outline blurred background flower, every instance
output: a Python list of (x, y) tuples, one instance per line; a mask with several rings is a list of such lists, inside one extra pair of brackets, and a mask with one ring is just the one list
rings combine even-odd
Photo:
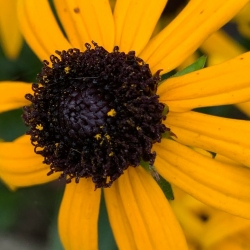
[(175, 195), (175, 201), (171, 203), (172, 207), (184, 230), (189, 247), (190, 250), (222, 250), (226, 249), (235, 250), (245, 250), (250, 249), (250, 220), (237, 217), (213, 208), (195, 199), (186, 193), (174, 186), (173, 187)]
[(17, 58), (20, 52), (22, 45), (23, 40), (22, 39), (21, 33), (18, 26), (17, 11), (16, 12), (17, 5), (17, 1), (15, 0), (3, 1), (5, 0), (0, 0), (0, 6), (1, 4), (0, 13), (0, 45), (6, 57), (7, 57), (11, 60), (13, 60)]

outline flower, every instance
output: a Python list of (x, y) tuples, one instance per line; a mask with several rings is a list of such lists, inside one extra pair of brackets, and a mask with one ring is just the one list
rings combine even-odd
[(18, 22), (16, 14), (16, 7), (17, 1), (15, 0), (11, 0), (7, 2), (1, 0), (0, 3), (2, 7), (1, 6), (0, 13), (0, 30), (1, 46), (6, 56), (10, 59), (15, 59), (18, 55), (22, 46), (22, 38), (21, 33), (18, 26)]
[(233, 20), (235, 22), (240, 33), (247, 38), (250, 39), (250, 24), (249, 26), (250, 17), (249, 19), (250, 4), (248, 3), (235, 17)]
[[(163, 138), (160, 143), (154, 143), (153, 149), (157, 154), (154, 165), (161, 176), (203, 202), (223, 210), (250, 219), (250, 206), (249, 189), (250, 185), (249, 132), (249, 122), (205, 115), (191, 110), (198, 107), (239, 103), (250, 100), (250, 77), (247, 73), (250, 61), (250, 54), (246, 53), (234, 59), (218, 65), (181, 76), (167, 79), (158, 88), (159, 101), (169, 106), (169, 112), (164, 123), (177, 137)], [(119, 50), (128, 53), (132, 50), (150, 66), (151, 72), (155, 75), (161, 69), (163, 74), (175, 68), (199, 47), (206, 38), (224, 24), (249, 1), (244, 0), (236, 1), (221, 0), (216, 2), (192, 0), (184, 9), (164, 30), (151, 39), (150, 38), (156, 23), (167, 1), (129, 1), (117, 0), (113, 15), (108, 1), (54, 1), (56, 11), (66, 34), (66, 38), (59, 27), (47, 0), (34, 1), (20, 0), (18, 8), (22, 32), (27, 42), (41, 60), (47, 59), (57, 50), (59, 54), (72, 48), (78, 48), (84, 52), (84, 44), (94, 41), (108, 52), (112, 51), (115, 46), (119, 46)], [(150, 174), (139, 166), (135, 168), (130, 167), (112, 184), (111, 188), (104, 188), (104, 195), (110, 221), (119, 249), (187, 249), (186, 244), (180, 228), (160, 188)], [(59, 215), (59, 229), (62, 242), (66, 249), (97, 249), (97, 223), (101, 189), (94, 190), (94, 184), (90, 178), (81, 178), (78, 184), (73, 182), (66, 187)], [(56, 173), (46, 177), (48, 166), (41, 163), (43, 158), (33, 152), (28, 136), (23, 136), (12, 142), (4, 142), (0, 144), (0, 176), (11, 188), (34, 185), (47, 182), (59, 177)], [(26, 101), (24, 95), (31, 92), (29, 84), (4, 82), (0, 86), (1, 111), (30, 105), (33, 97), (29, 95)], [(223, 155), (223, 160), (200, 152), (197, 148)], [(45, 61), (44, 72), (49, 72), (48, 63)], [(53, 56), (52, 61), (56, 64), (61, 62)], [(65, 73), (70, 72), (70, 68), (64, 67)], [(32, 85), (36, 90), (40, 85)], [(38, 130), (44, 128), (38, 124)], [(48, 76), (41, 73), (41, 77)]]
[[(201, 46), (201, 50), (207, 54), (209, 58), (208, 63), (208, 65), (213, 65), (233, 58), (239, 55), (240, 55), (246, 51), (246, 49), (234, 40), (231, 37), (221, 30), (215, 33), (208, 38)], [(239, 103), (235, 105), (244, 113), (249, 116), (250, 116), (250, 102), (245, 102), (243, 103)], [(245, 11), (249, 5), (249, 4), (238, 15), (235, 16), (241, 16), (241, 13)], [(214, 46), (215, 43), (218, 46)]]
[(172, 207), (181, 224), (186, 236), (189, 247), (189, 249), (209, 249), (213, 250), (216, 249), (226, 249), (230, 246), (231, 249), (249, 249), (249, 234), (250, 220), (245, 219), (231, 215), (213, 208), (202, 203), (175, 187), (174, 186), (175, 196), (175, 202), (172, 203)]

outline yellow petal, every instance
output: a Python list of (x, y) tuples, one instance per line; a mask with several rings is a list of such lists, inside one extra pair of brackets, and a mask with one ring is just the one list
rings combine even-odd
[(85, 50), (85, 46), (84, 45), (86, 42), (91, 43), (91, 41), (95, 41), (98, 45), (102, 46), (109, 51), (113, 50), (114, 42), (114, 22), (110, 5), (108, 0), (92, 0), (88, 1), (74, 0), (56, 0), (55, 5), (59, 15), (59, 17), (66, 32), (73, 46)]
[(168, 105), (170, 111), (181, 112), (193, 109), (193, 108), (210, 106), (232, 104), (248, 101), (250, 100), (250, 76), (248, 72), (250, 61), (250, 53), (245, 53), (233, 59), (221, 64), (210, 67), (184, 75), (185, 76), (171, 78), (167, 80), (159, 86), (158, 93), (160, 96), (160, 100)]
[(79, 32), (83, 27), (79, 27), (81, 28), (79, 31), (77, 28), (76, 23), (75, 23), (71, 12), (74, 12), (74, 8), (70, 10), (67, 5), (67, 4), (66, 0), (54, 0), (53, 2), (55, 6), (56, 11), (65, 32), (69, 40), (72, 47), (81, 49), (82, 50), (84, 49), (84, 45), (86, 41), (84, 43), (83, 41), (81, 35), (82, 37), (82, 32)]
[(57, 23), (49, 4), (49, 1), (45, 0), (34, 1), (26, 0), (18, 0), (18, 16), (20, 24), (21, 29), (24, 37), (29, 45), (38, 57), (42, 60), (46, 59), (48, 60), (50, 55), (54, 54), (55, 50), (66, 50), (72, 47), (64, 36)]
[(96, 190), (91, 178), (87, 179), (81, 179), (78, 184), (74, 182), (67, 184), (60, 209), (59, 216), (59, 234), (65, 250), (81, 250), (85, 249), (92, 250), (98, 250), (98, 230), (97, 228), (99, 211), (100, 201), (101, 189)]
[(237, 27), (240, 33), (247, 38), (250, 39), (250, 29), (249, 25), (250, 17), (249, 13), (250, 11), (250, 3), (248, 3), (235, 17), (233, 20), (237, 25)]
[(12, 142), (0, 142), (0, 178), (13, 189), (16, 187), (32, 186), (35, 185), (49, 182), (53, 180), (58, 179), (60, 173), (47, 176), (47, 174), (50, 170), (49, 166), (42, 163), (43, 157), (34, 153), (34, 146), (31, 145), (30, 141), (29, 136), (23, 136), (18, 139)]
[(241, 103), (236, 105), (238, 108), (248, 116), (250, 117), (250, 102), (244, 102), (246, 103)]
[(223, 163), (199, 153), (175, 141), (165, 139), (159, 144), (155, 145), (155, 149), (157, 152), (157, 159), (156, 157), (155, 165), (160, 174), (167, 180), (204, 203), (229, 213), (245, 218), (250, 219), (250, 198), (249, 194), (250, 188), (250, 169), (233, 165)]
[[(130, 167), (118, 180), (116, 185), (109, 190), (105, 190), (105, 197), (111, 224), (119, 247), (119, 249), (132, 249), (125, 247), (124, 242), (134, 237), (133, 245), (130, 245), (130, 242), (126, 242), (126, 246), (133, 246), (132, 250), (133, 249), (187, 249), (184, 237), (182, 233), (179, 225), (163, 193), (150, 174), (149, 174), (141, 167), (134, 168)], [(129, 225), (123, 226), (123, 229), (127, 228), (129, 232), (129, 236), (124, 236), (125, 230), (119, 231), (119, 224), (120, 220), (116, 221), (115, 217), (118, 213), (118, 218), (121, 218), (120, 207), (123, 206), (122, 215), (126, 217), (122, 221)], [(121, 204), (116, 207), (117, 201), (112, 201), (117, 197)]]
[(246, 50), (240, 44), (230, 37), (227, 33), (222, 30), (220, 30), (212, 34), (206, 41), (205, 40), (201, 46), (201, 48), (202, 52), (206, 54), (208, 56), (208, 60), (207, 61), (208, 65), (214, 65), (230, 59), (235, 57), (245, 52)]
[(218, 153), (244, 165), (250, 167), (250, 132), (249, 134), (250, 126), (250, 121), (232, 119), (224, 118), (203, 114), (196, 112), (174, 113), (170, 112), (166, 120), (167, 125), (177, 137), (176, 140), (182, 143), (190, 146), (204, 149), (213, 152)]
[(115, 28), (116, 35), (115, 40), (115, 45), (119, 46), (121, 51), (127, 52), (131, 50), (135, 50), (138, 55), (145, 46), (154, 30), (156, 24), (168, 0), (158, 0), (157, 3), (153, 0), (125, 0), (118, 0), (116, 3), (114, 12)]
[[(237, 166), (241, 166), (241, 167), (245, 165), (239, 164), (241, 163), (235, 161), (231, 159), (226, 157), (219, 154), (215, 154), (217, 155), (214, 157), (216, 160), (221, 162), (224, 163)], [(206, 152), (208, 152), (207, 150)]]
[(242, 250), (246, 250), (250, 249), (250, 244), (249, 237), (246, 236), (245, 233), (240, 234), (240, 233), (236, 235), (223, 240), (212, 246), (206, 249), (207, 250)]
[[(171, 202), (171, 206), (173, 209), (185, 233), (187, 239), (191, 239), (196, 242), (200, 242), (203, 237), (203, 232), (205, 228), (207, 223), (211, 218), (216, 211), (218, 214), (218, 210), (215, 209), (210, 206), (208, 206), (189, 195), (184, 192), (175, 186), (171, 185), (173, 190), (175, 199)], [(202, 219), (207, 217), (207, 220)]]
[(250, 225), (250, 220), (248, 220), (234, 216), (224, 213), (218, 213), (212, 217), (206, 224), (202, 233), (203, 235), (200, 240), (201, 243), (204, 248), (209, 247), (218, 242), (228, 237), (238, 233), (243, 230), (249, 229)]
[[(135, 240), (132, 229), (129, 223), (129, 221), (126, 215), (125, 209), (122, 202), (118, 184), (119, 179), (112, 184), (111, 188), (107, 189), (109, 188), (104, 189), (105, 201), (108, 212), (109, 221), (110, 221), (112, 228), (113, 233), (116, 240), (116, 242), (121, 250), (134, 249), (136, 249), (136, 245)], [(123, 174), (125, 175), (128, 173), (126, 172)], [(119, 177), (123, 179), (123, 176)]]
[(220, 0), (216, 1), (206, 0), (201, 1), (199, 0), (190, 1), (184, 9), (173, 21), (170, 25), (169, 25), (152, 40), (141, 54), (141, 56), (150, 66), (153, 72), (155, 72), (160, 69), (163, 69), (163, 73), (171, 70), (175, 68), (197, 49), (207, 37), (217, 30), (233, 17), (249, 0), (241, 0), (236, 2), (235, 0)]
[(3, 0), (0, 0), (0, 27), (1, 47), (3, 48), (3, 52), (5, 53), (7, 57), (11, 59), (15, 59), (18, 55), (21, 49), (22, 45), (22, 38), (18, 25), (16, 0), (8, 0), (7, 2)]
[(0, 83), (0, 112), (3, 112), (22, 107), (26, 105), (30, 105), (30, 101), (26, 100), (24, 96), (28, 93), (32, 93), (31, 84), (29, 84), (22, 82), (5, 82), (5, 81)]

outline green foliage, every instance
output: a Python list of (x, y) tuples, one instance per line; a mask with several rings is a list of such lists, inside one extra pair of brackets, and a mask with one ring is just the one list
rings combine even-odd
[(173, 190), (172, 189), (171, 184), (164, 179), (157, 171), (155, 167), (150, 165), (149, 163), (142, 160), (141, 159), (140, 165), (145, 169), (150, 172), (152, 176), (156, 181), (158, 185), (159, 185), (163, 192), (165, 196), (168, 200), (174, 200)]
[(170, 77), (176, 77), (184, 75), (201, 69), (204, 68), (207, 58), (206, 56), (201, 56), (197, 61), (188, 66), (182, 70), (178, 72), (172, 76)]

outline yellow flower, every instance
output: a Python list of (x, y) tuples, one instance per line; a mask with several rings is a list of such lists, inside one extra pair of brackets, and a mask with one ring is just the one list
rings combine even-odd
[(249, 25), (250, 19), (250, 4), (247, 4), (235, 17), (233, 20), (237, 25), (239, 32), (244, 36), (249, 39), (250, 39), (250, 23)]
[(3, 1), (5, 0), (0, 0), (0, 6), (1, 4), (0, 13), (0, 46), (2, 47), (3, 51), (7, 57), (11, 59), (15, 59), (18, 55), (22, 46), (22, 38), (20, 30), (19, 31), (17, 16), (16, 12), (17, 12), (16, 8), (17, 1), (15, 0)]
[[(214, 65), (218, 63), (220, 63), (233, 58), (245, 52), (247, 50), (246, 49), (234, 40), (231, 37), (221, 30), (215, 33), (208, 38), (201, 46), (201, 50), (207, 55), (208, 55), (208, 65)], [(243, 112), (247, 115), (250, 116), (250, 102), (247, 102), (243, 103), (239, 103), (235, 105)], [(244, 11), (241, 11), (239, 14), (235, 15), (239, 18), (240, 17), (242, 12), (244, 13), (246, 9), (250, 7), (249, 3), (244, 9)], [(213, 45), (216, 44), (216, 46)]]
[[(249, 73), (250, 54), (246, 53), (234, 59), (219, 65), (194, 72), (183, 76), (170, 78), (163, 82), (157, 90), (160, 102), (169, 106), (169, 113), (164, 123), (177, 136), (170, 139), (165, 138), (153, 145), (153, 151), (156, 151), (155, 167), (164, 178), (203, 202), (215, 207), (243, 217), (250, 218), (250, 199), (249, 195), (250, 181), (250, 143), (249, 122), (205, 115), (191, 110), (198, 107), (239, 103), (250, 100)], [(223, 25), (248, 2), (247, 0), (191, 1), (177, 17), (164, 29), (151, 40), (151, 34), (167, 1), (163, 0), (154, 1), (134, 0), (129, 1), (117, 0), (113, 14), (107, 0), (99, 1), (88, 1), (54, 0), (55, 8), (66, 35), (60, 29), (47, 0), (32, 1), (28, 0), (20, 0), (18, 8), (22, 32), (27, 42), (41, 60), (48, 59), (54, 52), (77, 48), (84, 52), (84, 44), (94, 41), (110, 52), (115, 46), (119, 46), (119, 51), (127, 53), (132, 50), (149, 65), (153, 75), (161, 68), (163, 74), (175, 68), (197, 49), (206, 38)], [(163, 193), (151, 175), (139, 166), (135, 168), (130, 167), (108, 188), (103, 189), (110, 222), (119, 249), (187, 249), (182, 232)], [(90, 178), (81, 178), (78, 184), (73, 182), (66, 187), (59, 215), (59, 228), (61, 240), (66, 249), (97, 249), (97, 223), (101, 189), (94, 190), (95, 186)], [(48, 165), (42, 164), (43, 158), (35, 154), (27, 136), (23, 136), (12, 142), (0, 143), (0, 177), (12, 188), (40, 184), (56, 179), (59, 175), (55, 173), (46, 177)], [(29, 105), (30, 101), (24, 99), (24, 95), (31, 92), (29, 84), (4, 82), (0, 86), (0, 112)], [(217, 153), (232, 160), (226, 161), (218, 160), (202, 154), (193, 148), (198, 148)], [(65, 65), (64, 70), (65, 77), (70, 75), (71, 68)], [(37, 132), (43, 131), (43, 125), (37, 121)], [(109, 119), (115, 119), (119, 112), (115, 109)], [(40, 74), (42, 80), (46, 83), (48, 75)], [(99, 142), (102, 137), (97, 133), (95, 139)], [(107, 133), (104, 138), (111, 140)], [(37, 90), (40, 85), (32, 85)], [(33, 100), (30, 94), (27, 99)], [(52, 61), (57, 62), (53, 56)], [(45, 67), (47, 73), (50, 69)]]
[(250, 220), (245, 219), (231, 215), (213, 208), (202, 203), (175, 187), (174, 186), (175, 196), (175, 200), (171, 204), (174, 211), (181, 224), (186, 236), (189, 247), (189, 249), (199, 250), (240, 249), (249, 249), (250, 245), (250, 235), (249, 231), (250, 227)]

